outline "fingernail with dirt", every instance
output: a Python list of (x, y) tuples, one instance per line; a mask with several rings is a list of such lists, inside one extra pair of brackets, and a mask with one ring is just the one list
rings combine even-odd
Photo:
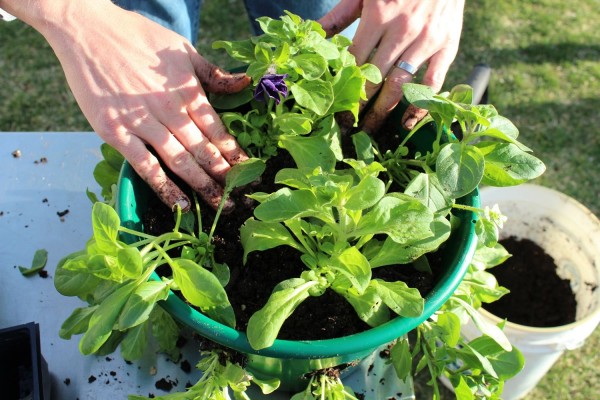
[(181, 209), (183, 213), (189, 211), (190, 207), (190, 203), (188, 199), (183, 197), (178, 199), (177, 199), (172, 206), (172, 211), (176, 211), (178, 205)]
[(407, 130), (411, 130), (428, 114), (427, 110), (419, 108), (411, 104), (407, 109), (403, 115), (401, 122), (403, 127)]

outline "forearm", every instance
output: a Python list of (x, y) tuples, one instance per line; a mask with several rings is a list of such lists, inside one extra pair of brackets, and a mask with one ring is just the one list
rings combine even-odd
[(79, 1), (63, 0), (0, 0), (0, 8), (11, 14), (20, 20), (31, 26), (42, 34), (48, 40), (55, 36), (54, 34), (84, 23), (84, 17), (86, 13), (93, 12), (101, 12), (104, 7), (115, 7), (110, 0)]

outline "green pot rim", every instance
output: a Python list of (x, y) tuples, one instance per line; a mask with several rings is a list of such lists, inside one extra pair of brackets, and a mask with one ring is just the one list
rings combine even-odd
[[(477, 242), (475, 232), (476, 213), (460, 209), (456, 214), (462, 222), (447, 243), (452, 241), (454, 251), (448, 262), (455, 267), (448, 268), (438, 280), (432, 291), (426, 296), (424, 310), (421, 316), (412, 318), (397, 317), (377, 327), (355, 334), (340, 338), (304, 341), (276, 340), (272, 346), (257, 351), (251, 347), (245, 333), (226, 326), (211, 319), (190, 306), (172, 292), (167, 300), (161, 303), (162, 307), (178, 320), (206, 338), (241, 352), (279, 358), (328, 358), (363, 352), (374, 349), (411, 331), (439, 309), (453, 293), (463, 279), (475, 251)], [(118, 186), (117, 199), (117, 209), (123, 225), (132, 228), (141, 229), (141, 221), (137, 211), (139, 205), (135, 195), (135, 190), (144, 184), (144, 190), (151, 191), (139, 177), (129, 163), (125, 162), (121, 170)], [(458, 200), (462, 204), (475, 207), (481, 206), (478, 189)], [(125, 235), (124, 241), (133, 240)], [(155, 273), (152, 279), (160, 279)]]

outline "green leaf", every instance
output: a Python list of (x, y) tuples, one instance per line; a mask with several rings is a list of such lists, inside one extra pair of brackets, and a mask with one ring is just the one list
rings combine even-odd
[(405, 380), (410, 375), (412, 368), (412, 356), (410, 350), (410, 346), (407, 338), (404, 337), (398, 340), (391, 349), (390, 353), (391, 361), (397, 376), (401, 380)]
[(344, 208), (351, 210), (365, 210), (375, 205), (384, 195), (386, 190), (384, 182), (373, 176), (367, 176), (359, 182), (359, 184), (353, 187), (345, 193), (345, 199)]
[(243, 186), (253, 182), (257, 180), (265, 170), (266, 165), (264, 161), (256, 158), (251, 158), (243, 162), (235, 165), (227, 172), (225, 190), (228, 193), (235, 188)]
[(342, 274), (351, 282), (353, 287), (361, 294), (365, 291), (371, 279), (371, 269), (368, 261), (365, 256), (361, 254), (359, 250), (355, 247), (349, 247), (342, 252), (339, 256), (331, 258), (331, 268)]
[(437, 324), (443, 331), (443, 336), (441, 339), (447, 346), (452, 347), (456, 347), (460, 339), (461, 325), (460, 320), (457, 315), (451, 312), (445, 312), (437, 315)]
[(328, 67), (327, 62), (321, 55), (315, 54), (299, 54), (291, 57), (291, 64), (295, 66), (296, 70), (301, 74), (304, 79), (309, 80), (314, 80), (319, 78), (326, 72)]
[(296, 189), (311, 189), (311, 183), (308, 176), (312, 175), (312, 171), (305, 169), (301, 170), (296, 168), (283, 168), (278, 171), (275, 177), (274, 182), (278, 184), (282, 184)]
[(358, 117), (360, 102), (364, 91), (363, 87), (365, 79), (362, 75), (361, 70), (355, 66), (343, 68), (334, 78), (333, 85), (334, 101), (330, 112), (335, 113), (343, 111), (349, 111), (353, 114), (355, 122), (358, 121)]
[(484, 270), (501, 264), (508, 259), (510, 255), (506, 249), (500, 244), (497, 244), (493, 247), (479, 246), (476, 251), (473, 257), (471, 264), (475, 265), (478, 270)]
[(99, 306), (89, 306), (91, 307), (80, 308), (76, 308), (71, 314), (63, 323), (59, 331), (59, 337), (66, 340), (70, 340), (72, 335), (76, 335), (84, 333), (88, 328), (90, 319), (91, 317), (98, 307)]
[(428, 110), (440, 127), (443, 125), (450, 126), (457, 112), (456, 105), (450, 102), (446, 99), (440, 96), (436, 95), (434, 91), (428, 86), (420, 84), (407, 83), (402, 86), (404, 98), (410, 103), (420, 108)]
[(244, 249), (243, 262), (246, 263), (248, 254), (253, 251), (262, 251), (283, 245), (287, 245), (294, 248), (301, 250), (301, 246), (296, 242), (290, 232), (284, 226), (277, 222), (264, 222), (249, 218), (240, 229), (240, 233), (241, 243)]
[[(118, 264), (116, 257), (103, 254), (94, 254), (87, 260), (87, 264), (85, 266), (89, 272), (100, 278), (113, 280), (117, 282), (123, 282), (124, 278), (123, 274)], [(71, 268), (73, 266), (69, 264), (65, 267)]]
[(218, 94), (212, 93), (209, 94), (209, 101), (212, 107), (220, 111), (229, 110), (233, 110), (241, 106), (250, 102), (253, 98), (254, 92), (249, 88), (248, 88), (235, 93)]
[(285, 113), (275, 117), (273, 120), (273, 126), (278, 127), (282, 134), (305, 135), (311, 132), (312, 128), (312, 119), (308, 116), (300, 114)]
[(248, 323), (247, 332), (249, 342), (252, 348), (257, 350), (271, 346), (276, 338), (284, 322), (303, 301), (309, 297), (309, 289), (318, 283), (314, 281), (306, 281), (295, 278), (292, 285), (287, 285), (285, 280), (280, 287), (276, 288), (264, 306), (251, 317)]
[(123, 308), (117, 322), (117, 329), (124, 330), (134, 327), (146, 321), (158, 301), (162, 300), (166, 300), (169, 294), (169, 285), (162, 281), (149, 281), (143, 283), (138, 286), (128, 299)]
[(306, 215), (310, 215), (314, 213), (318, 206), (316, 197), (312, 191), (308, 190), (291, 190), (287, 188), (283, 188), (276, 192), (255, 208), (254, 213), (255, 217), (262, 221), (271, 222), (279, 222), (293, 218), (300, 218)]
[(488, 247), (494, 246), (497, 242), (499, 238), (499, 230), (497, 226), (492, 221), (483, 218), (479, 218), (476, 223), (475, 227), (475, 231), (477, 235), (479, 242)]
[(473, 89), (469, 85), (465, 84), (459, 84), (452, 88), (448, 97), (448, 99), (456, 103), (459, 103), (467, 105), (471, 105), (473, 101)]
[(325, 32), (321, 27), (317, 25), (313, 25), (313, 29), (318, 29), (318, 31), (311, 31), (305, 36), (303, 45), (306, 47), (306, 51), (313, 51), (322, 56), (328, 60), (334, 60), (340, 56), (340, 52), (336, 45), (328, 40), (325, 39)]
[(255, 20), (259, 23), (261, 28), (264, 33), (270, 36), (285, 37), (284, 22), (281, 20), (268, 17), (260, 17)]
[(181, 230), (185, 231), (191, 234), (194, 234), (195, 232), (196, 217), (194, 213), (195, 212), (189, 211), (181, 214), (180, 225), (179, 225)]
[(459, 198), (470, 193), (479, 185), (484, 173), (484, 166), (485, 162), (484, 157), (480, 150), (476, 147), (459, 143), (449, 143), (443, 146), (436, 161), (436, 171), (439, 181), (446, 192), (454, 198)]
[(450, 210), (453, 200), (445, 191), (436, 174), (434, 173), (418, 173), (408, 184), (405, 190), (405, 193), (417, 199), (435, 213), (440, 212), (443, 216)]
[(394, 312), (400, 316), (409, 317), (417, 317), (422, 314), (424, 306), (424, 300), (417, 289), (411, 288), (408, 287), (405, 282), (400, 281), (394, 282), (388, 282), (377, 279), (373, 279), (372, 283), (385, 304)]
[(491, 338), (487, 336), (482, 336), (469, 342), (469, 346), (484, 356), (491, 364), (499, 379), (503, 380), (507, 380), (515, 376), (524, 367), (524, 358), (521, 352), (514, 346), (510, 352), (506, 351)]
[(328, 111), (333, 103), (334, 95), (332, 84), (327, 81), (318, 80), (308, 81), (304, 80), (290, 85), (290, 90), (297, 104), (315, 113), (320, 116), (324, 116)]
[(142, 273), (142, 256), (137, 248), (126, 247), (118, 250), (117, 253), (117, 261), (119, 266), (122, 273), (129, 278), (135, 279), (139, 277)]
[[(63, 267), (65, 263), (71, 260), (72, 255), (60, 261), (54, 275), (54, 285), (58, 292), (64, 296), (78, 296), (82, 297), (93, 292), (98, 285), (101, 279), (91, 274), (86, 272), (69, 270)], [(77, 257), (81, 257), (87, 261), (87, 255), (80, 255)]]
[(267, 395), (272, 393), (280, 387), (281, 381), (276, 378), (267, 379), (257, 378), (256, 376), (252, 376), (252, 382), (259, 386), (263, 394)]
[(95, 355), (99, 356), (103, 356), (113, 354), (117, 349), (122, 340), (125, 335), (125, 333), (118, 331), (113, 331), (109, 337), (95, 353)]
[(92, 204), (97, 202), (100, 201), (97, 195), (93, 192), (86, 188), (86, 195), (91, 202)]
[(255, 60), (254, 49), (254, 44), (249, 40), (244, 40), (240, 41), (215, 41), (212, 45), (212, 49), (222, 49), (226, 50), (229, 55), (233, 58), (243, 63), (248, 64)]
[(382, 76), (380, 70), (374, 64), (366, 63), (362, 65), (361, 64), (360, 68), (363, 75), (367, 80), (374, 84), (378, 84), (382, 82)]
[(186, 299), (193, 305), (198, 307), (212, 318), (231, 327), (235, 327), (235, 318), (234, 313), (224, 289), (217, 278), (209, 271), (192, 261), (184, 259), (176, 259), (170, 264), (173, 271), (173, 279)]
[(476, 399), (465, 379), (462, 375), (458, 377), (458, 383), (455, 385), (453, 384), (455, 394), (457, 400), (471, 400)]
[(336, 157), (330, 146), (326, 138), (319, 136), (297, 136), (283, 135), (279, 137), (279, 145), (290, 153), (299, 169), (308, 168), (313, 169), (321, 166), (324, 171), (332, 171), (336, 162)]
[(26, 276), (30, 276), (35, 274), (42, 270), (46, 266), (48, 254), (47, 250), (43, 249), (38, 249), (34, 254), (30, 269), (22, 266), (18, 267), (22, 275)]
[(373, 327), (378, 326), (388, 321), (390, 317), (389, 308), (386, 307), (376, 289), (370, 283), (365, 291), (361, 294), (352, 288), (348, 280), (344, 277), (337, 279), (333, 282), (332, 287), (335, 291), (346, 299), (352, 306), (360, 319)]
[(515, 186), (538, 177), (545, 171), (545, 167), (544, 163), (534, 156), (521, 150), (515, 145), (511, 143), (488, 142), (477, 143), (476, 145), (483, 155), (485, 159), (485, 168), (482, 183), (486, 185), (495, 186)]
[(111, 195), (111, 186), (117, 182), (119, 177), (119, 170), (112, 167), (106, 160), (102, 160), (96, 165), (94, 169), (93, 174), (95, 180), (100, 186), (102, 188), (101, 195), (106, 198)]
[(433, 219), (433, 213), (418, 201), (407, 196), (401, 197), (387, 195), (380, 200), (372, 209), (361, 218), (356, 229), (351, 235), (358, 237), (370, 234), (377, 234), (384, 233), (388, 235), (395, 241), (402, 244), (426, 238), (432, 236), (430, 228), (430, 224)]
[(107, 297), (99, 306), (90, 318), (89, 327), (87, 331), (82, 338), (79, 344), (80, 352), (85, 355), (93, 354), (101, 348), (111, 335), (113, 327), (121, 311), (127, 300), (136, 286), (136, 282), (132, 282), (120, 287)]
[(426, 108), (423, 104), (433, 100), (436, 93), (430, 86), (419, 84), (410, 83), (406, 83), (402, 85), (403, 97), (410, 103), (422, 108)]
[(108, 254), (114, 254), (119, 246), (117, 244), (118, 232), (120, 224), (119, 216), (113, 208), (106, 204), (100, 202), (93, 204), (92, 213), (92, 223), (93, 233), (96, 244), (101, 251), (105, 251)]
[[(514, 140), (518, 139), (519, 133), (518, 129), (508, 118), (498, 115), (489, 118), (490, 124), (482, 133), (488, 135), (492, 135), (496, 137), (503, 138), (507, 137)], [(502, 134), (500, 136), (498, 132)]]
[[(106, 143), (102, 143), (100, 147), (101, 152), (104, 159), (115, 171), (120, 171), (120, 170), (125, 159), (121, 153), (120, 153), (114, 148)], [(116, 184), (116, 181), (112, 182)]]
[[(467, 364), (480, 367), (477, 369), (482, 369), (488, 374), (497, 379), (499, 378), (490, 361), (486, 356), (480, 353), (474, 348), (469, 345), (471, 344), (463, 343), (463, 348), (459, 352)], [(468, 357), (467, 354), (474, 357)]]
[(356, 151), (357, 159), (366, 162), (364, 163), (370, 164), (374, 161), (375, 157), (375, 153), (371, 139), (368, 134), (363, 131), (361, 131), (352, 135), (352, 140)]
[(148, 343), (148, 324), (144, 323), (134, 327), (127, 332), (121, 342), (121, 354), (124, 359), (128, 361), (133, 361), (142, 358)]
[(471, 318), (476, 327), (484, 334), (488, 336), (498, 343), (505, 351), (512, 351), (512, 346), (502, 330), (497, 326), (492, 323), (487, 321), (480, 313), (467, 303), (459, 298), (455, 296), (451, 298), (460, 304), (465, 310)]
[(159, 306), (154, 308), (150, 315), (152, 334), (159, 346), (159, 350), (169, 355), (172, 360), (177, 360), (180, 356), (180, 351), (177, 344), (180, 334), (180, 329), (172, 317)]

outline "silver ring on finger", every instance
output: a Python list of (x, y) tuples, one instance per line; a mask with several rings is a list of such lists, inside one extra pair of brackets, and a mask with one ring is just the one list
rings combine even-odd
[(394, 66), (402, 70), (403, 70), (412, 75), (415, 75), (418, 70), (418, 67), (416, 67), (409, 63), (401, 60), (399, 60)]

